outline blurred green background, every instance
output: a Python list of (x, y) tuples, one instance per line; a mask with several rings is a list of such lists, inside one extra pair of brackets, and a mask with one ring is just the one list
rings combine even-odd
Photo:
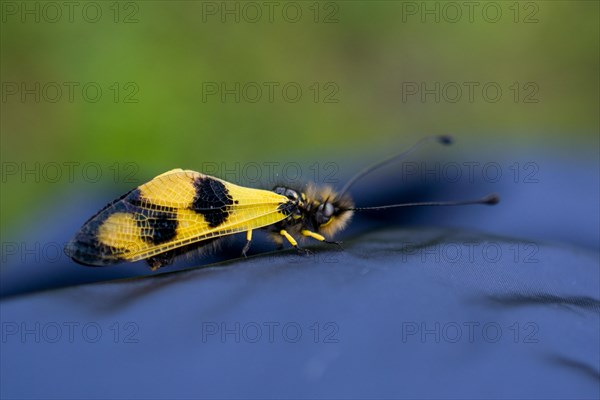
[[(200, 170), (205, 162), (228, 163), (292, 161), (308, 165), (315, 162), (357, 160), (360, 166), (382, 152), (404, 147), (426, 134), (459, 131), (462, 137), (526, 147), (544, 144), (559, 149), (569, 142), (583, 148), (598, 144), (599, 5), (593, 1), (477, 2), (471, 11), (461, 2), (281, 2), (267, 3), (172, 1), (111, 2), (79, 2), (71, 10), (61, 2), (2, 2), (1, 36), (1, 154), (2, 160), (1, 233), (25, 229), (30, 210), (43, 210), (50, 204), (67, 201), (70, 193), (104, 184), (119, 193), (171, 168), (180, 167)], [(422, 98), (421, 83), (433, 89), (438, 82), (439, 90)], [(81, 171), (89, 163), (100, 166), (101, 177), (97, 179), (95, 170)], [(239, 83), (239, 93), (221, 95), (221, 85), (234, 90)], [(465, 82), (475, 82), (472, 100)], [(302, 96), (294, 102), (296, 88), (301, 88)], [(498, 87), (503, 91), (499, 98), (491, 90)], [(481, 90), (487, 82), (491, 88), (487, 95)], [(272, 102), (267, 85), (274, 86)], [(457, 100), (456, 86), (464, 91)]]

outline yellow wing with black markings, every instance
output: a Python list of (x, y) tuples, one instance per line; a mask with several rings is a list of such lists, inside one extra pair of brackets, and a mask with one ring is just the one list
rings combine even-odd
[(65, 253), (79, 263), (99, 266), (112, 264), (122, 261), (137, 261), (188, 245), (223, 236), (255, 229), (274, 224), (286, 218), (285, 206), (289, 198), (270, 191), (241, 187), (219, 179), (189, 170), (175, 169), (156, 177), (109, 204), (87, 221), (75, 237), (65, 248)]

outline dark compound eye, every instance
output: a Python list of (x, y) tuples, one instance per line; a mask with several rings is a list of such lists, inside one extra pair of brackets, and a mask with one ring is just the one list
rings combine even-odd
[(316, 213), (316, 222), (320, 225), (322, 225), (328, 222), (333, 214), (334, 214), (335, 210), (334, 206), (330, 203), (323, 203), (318, 206)]
[(323, 212), (324, 216), (328, 218), (329, 218), (333, 215), (334, 211), (334, 207), (333, 205), (329, 203), (325, 203), (324, 205)]

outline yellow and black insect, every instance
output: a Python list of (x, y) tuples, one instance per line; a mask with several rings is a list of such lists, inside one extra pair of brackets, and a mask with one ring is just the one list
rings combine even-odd
[(300, 251), (305, 251), (298, 246), (297, 238), (306, 237), (330, 244), (340, 244), (327, 239), (345, 227), (356, 210), (378, 210), (395, 207), (482, 204), (497, 204), (498, 196), (494, 194), (473, 201), (410, 203), (373, 207), (355, 207), (347, 191), (358, 179), (379, 168), (408, 154), (427, 141), (434, 140), (444, 144), (451, 144), (451, 137), (445, 136), (424, 138), (408, 150), (366, 168), (351, 178), (339, 193), (328, 187), (318, 188), (310, 184), (304, 191), (279, 185), (271, 191), (243, 187), (190, 170), (175, 169), (160, 175), (124, 195), (106, 206), (86, 222), (71, 242), (66, 245), (65, 253), (75, 261), (84, 265), (102, 266), (128, 261), (146, 260), (153, 270), (172, 262), (174, 257), (194, 249), (202, 248), (225, 236), (245, 232), (247, 241), (242, 251), (244, 256), (250, 247), (253, 229), (266, 229), (276, 244), (282, 246), (285, 240)]

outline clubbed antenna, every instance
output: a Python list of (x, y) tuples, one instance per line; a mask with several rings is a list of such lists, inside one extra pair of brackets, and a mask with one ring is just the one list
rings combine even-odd
[(420, 140), (407, 150), (376, 163), (361, 170), (350, 179), (341, 190), (341, 195), (345, 194), (350, 188), (350, 187), (360, 179), (372, 172), (392, 162), (399, 160), (415, 151), (427, 142), (436, 141), (441, 144), (445, 145), (449, 145), (453, 143), (453, 138), (449, 135), (439, 135), (437, 136), (432, 136), (426, 137)]

